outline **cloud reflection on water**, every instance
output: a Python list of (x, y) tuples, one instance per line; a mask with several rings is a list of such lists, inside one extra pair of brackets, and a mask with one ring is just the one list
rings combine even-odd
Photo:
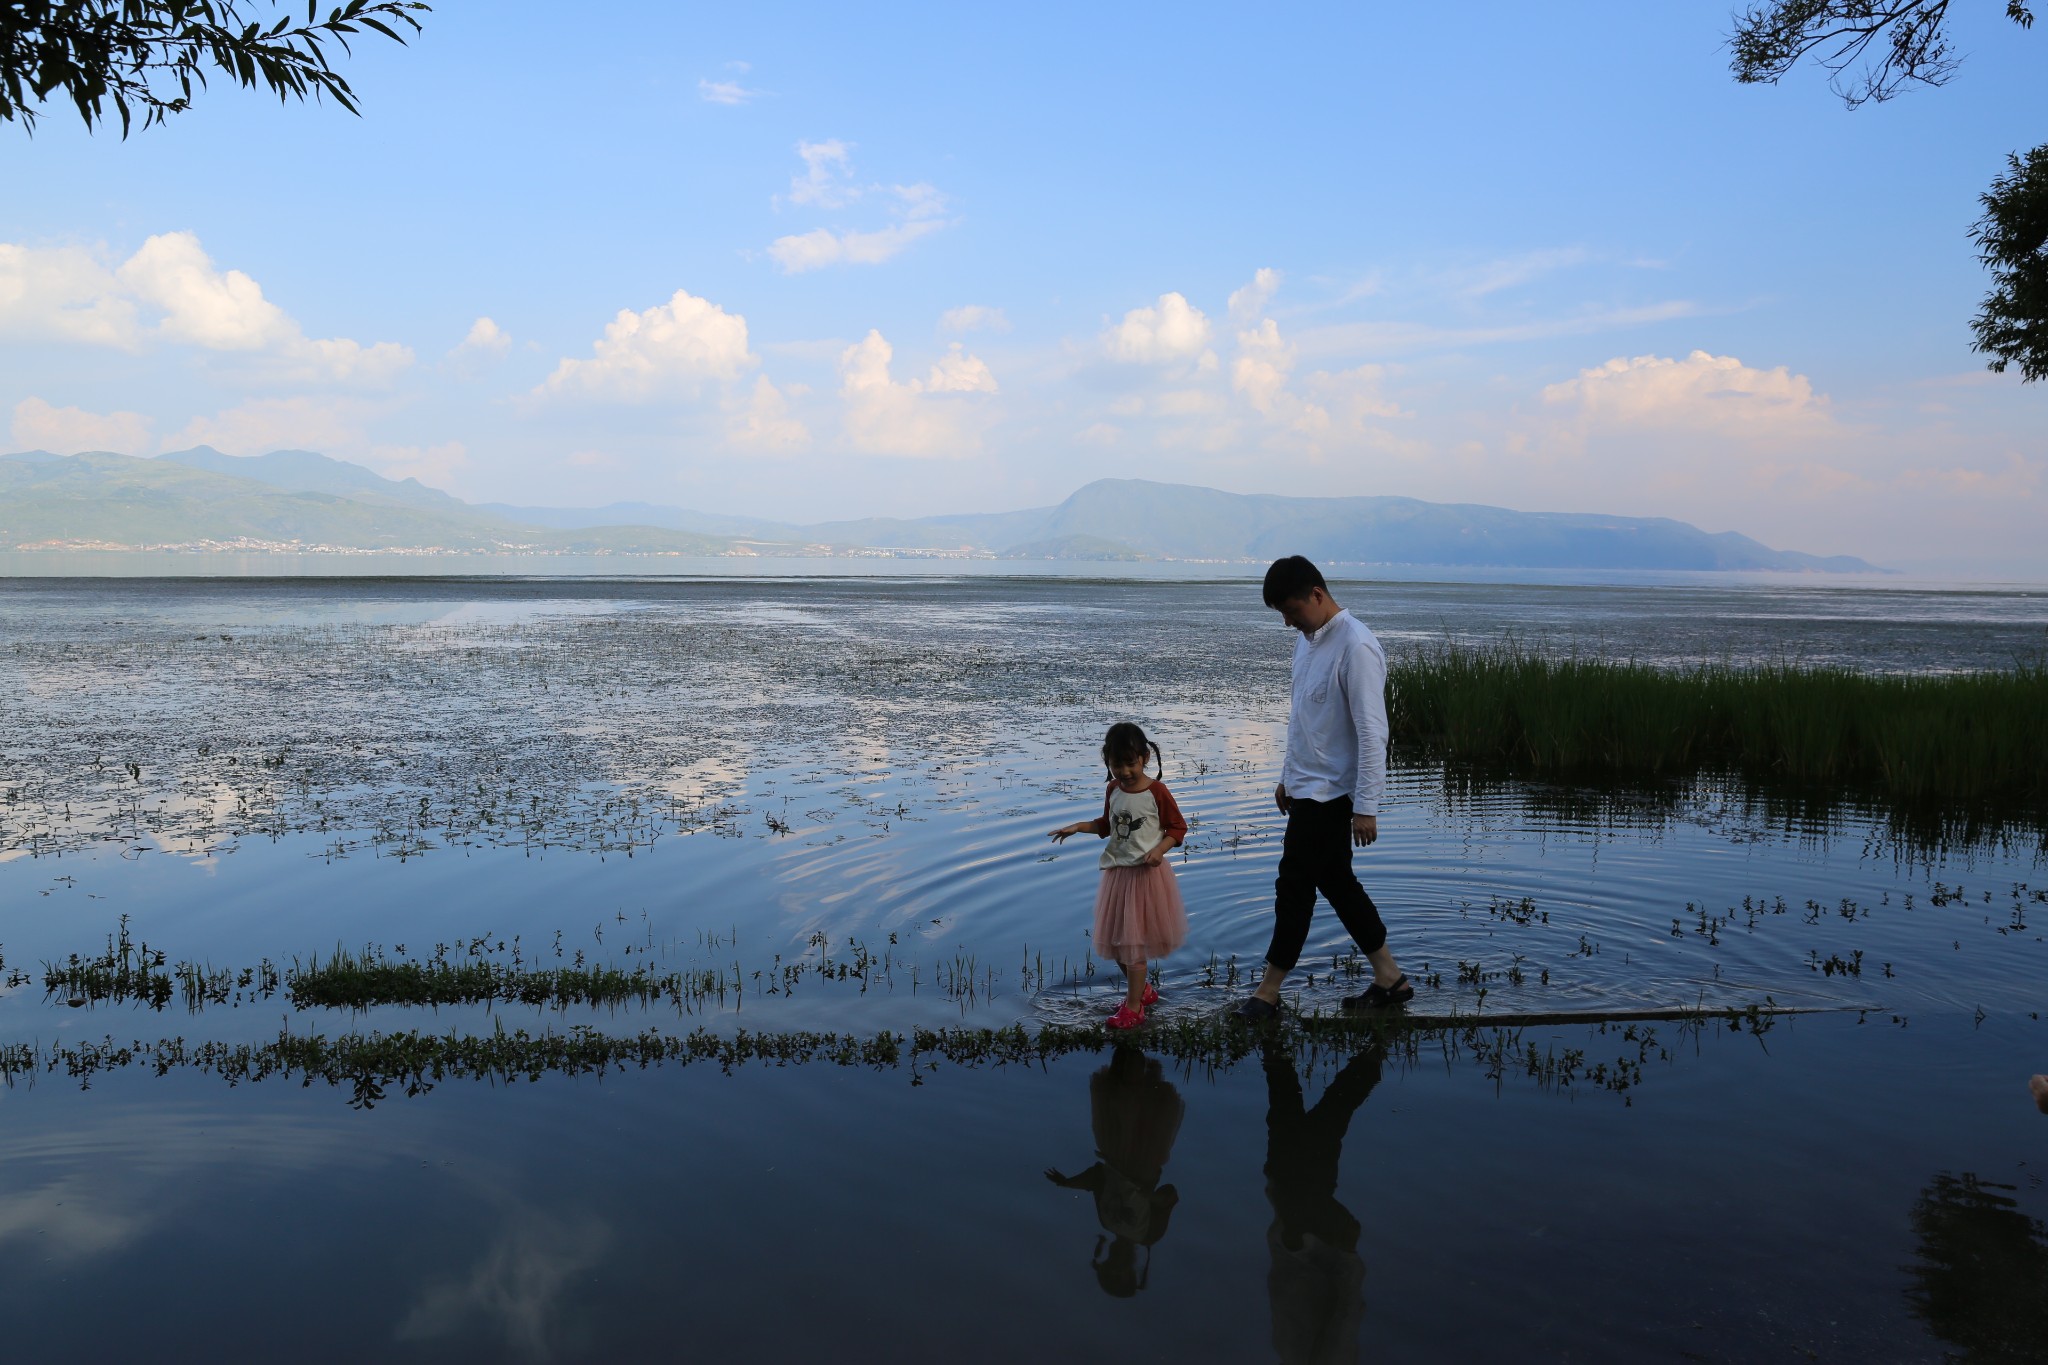
[(395, 1327), (395, 1338), (405, 1342), (471, 1342), (489, 1336), (523, 1359), (544, 1360), (558, 1356), (573, 1345), (564, 1326), (565, 1299), (573, 1281), (600, 1263), (615, 1238), (608, 1224), (586, 1214), (553, 1215), (532, 1207), (509, 1208), (493, 1241), (467, 1270), (428, 1286)]

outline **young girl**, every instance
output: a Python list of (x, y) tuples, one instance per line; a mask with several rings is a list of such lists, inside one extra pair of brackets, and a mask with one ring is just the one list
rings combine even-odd
[(1166, 785), (1146, 772), (1151, 760), (1164, 758), (1136, 724), (1121, 721), (1108, 730), (1101, 753), (1111, 776), (1101, 817), (1064, 826), (1049, 833), (1055, 843), (1085, 831), (1108, 840), (1100, 859), (1102, 874), (1096, 905), (1093, 941), (1096, 955), (1116, 961), (1127, 977), (1126, 1001), (1108, 1020), (1110, 1030), (1128, 1030), (1144, 1023), (1145, 1011), (1159, 996), (1148, 980), (1147, 963), (1180, 947), (1187, 936), (1187, 915), (1166, 853), (1184, 841), (1187, 827)]

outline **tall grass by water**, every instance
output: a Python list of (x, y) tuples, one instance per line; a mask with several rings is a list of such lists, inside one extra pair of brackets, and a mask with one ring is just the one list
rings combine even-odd
[(1481, 648), (1446, 646), (1399, 659), (1389, 671), (1390, 724), (1395, 745), (1458, 764), (1494, 765), (1537, 776), (1681, 777), (1721, 771), (1750, 778), (1858, 788), (1897, 802), (2048, 806), (2048, 667), (2033, 663), (1998, 672), (1894, 675), (1788, 664), (1750, 667), (1720, 664), (1665, 669), (1638, 662), (1547, 656), (1511, 644)]

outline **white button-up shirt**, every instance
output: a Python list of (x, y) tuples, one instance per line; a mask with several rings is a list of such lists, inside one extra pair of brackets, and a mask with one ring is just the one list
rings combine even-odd
[(1384, 788), (1389, 730), (1385, 705), (1386, 665), (1384, 651), (1371, 630), (1346, 610), (1340, 610), (1319, 629), (1298, 639), (1292, 663), (1292, 700), (1286, 753), (1281, 780), (1290, 798), (1324, 801), (1350, 796), (1354, 814), (1376, 816)]

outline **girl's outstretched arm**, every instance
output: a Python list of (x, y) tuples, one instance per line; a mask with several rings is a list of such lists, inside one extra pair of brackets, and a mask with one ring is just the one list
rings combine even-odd
[(1104, 800), (1104, 814), (1095, 820), (1077, 822), (1051, 831), (1049, 837), (1055, 842), (1063, 842), (1068, 837), (1082, 833), (1090, 833), (1102, 838), (1107, 838), (1110, 833), (1109, 808), (1109, 792), (1106, 788)]

